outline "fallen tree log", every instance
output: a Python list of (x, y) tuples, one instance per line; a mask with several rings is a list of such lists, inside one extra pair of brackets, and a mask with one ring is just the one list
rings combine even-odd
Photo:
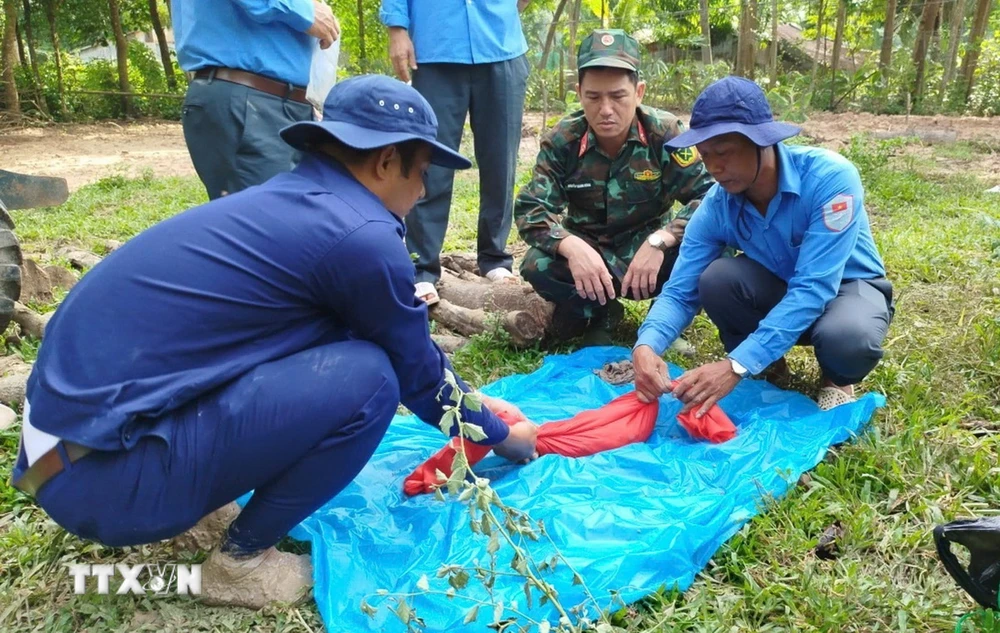
[(468, 342), (467, 338), (458, 336), (440, 335), (431, 335), (432, 340), (446, 353), (452, 353), (465, 346)]
[[(430, 308), (431, 318), (453, 331), (465, 336), (471, 336), (489, 331), (491, 327), (491, 319), (485, 310), (468, 308), (454, 304), (443, 298)], [(539, 322), (536, 317), (525, 311), (516, 310), (496, 313), (501, 326), (508, 334), (516, 347), (526, 347), (540, 340), (545, 332), (545, 324)]]
[(494, 283), (486, 281), (470, 281), (459, 277), (444, 269), (437, 286), (440, 297), (458, 306), (473, 309), (480, 309), (490, 312), (524, 311), (533, 315), (542, 325), (545, 330), (550, 324), (555, 305), (541, 297), (526, 283), (512, 283), (506, 282)]
[(455, 273), (468, 272), (478, 276), (479, 272), (476, 254), (470, 253), (451, 253), (441, 255), (441, 262), (442, 268), (450, 270)]
[(53, 313), (49, 313), (45, 315), (41, 315), (31, 310), (19, 302), (15, 302), (14, 312), (12, 320), (20, 326), (21, 333), (29, 335), (39, 339), (43, 339), (46, 326)]
[(17, 356), (0, 357), (0, 404), (19, 406), (23, 404), (26, 388), (26, 384), (32, 368), (30, 364), (24, 362)]
[(490, 315), (496, 315), (501, 325), (510, 334), (514, 346), (523, 347), (533, 344), (550, 332), (555, 305), (541, 297), (526, 283), (499, 282), (495, 283), (479, 276), (476, 255), (467, 253), (452, 253), (441, 256), (442, 276), (436, 285), (441, 301), (430, 309), (430, 317), (448, 329), (464, 336), (470, 336), (488, 331), (491, 322)]

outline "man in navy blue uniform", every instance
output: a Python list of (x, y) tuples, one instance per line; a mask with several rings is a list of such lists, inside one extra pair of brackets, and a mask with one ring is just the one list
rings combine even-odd
[[(75, 535), (113, 546), (141, 544), (177, 536), (214, 511), (252, 490), (254, 494), (202, 567), (203, 596), (207, 602), (255, 607), (299, 597), (312, 581), (308, 559), (273, 549), (287, 532), (350, 483), (373, 454), (400, 402), (429, 424), (437, 425), (448, 403), (450, 362), (429, 336), (426, 305), (414, 295), (414, 268), (404, 245), (403, 217), (423, 193), (422, 178), (431, 163), (464, 170), (471, 162), (436, 141), (437, 120), (425, 99), (409, 86), (384, 76), (363, 76), (339, 83), (326, 100), (323, 122), (299, 122), (281, 130), (282, 139), (307, 154), (298, 167), (263, 184), (186, 211), (139, 234), (89, 272), (64, 300), (49, 324), (27, 388), (21, 449), (12, 477), (59, 524)], [(463, 407), (464, 420), (479, 426), (498, 454), (518, 462), (534, 456), (537, 426), (527, 421), (508, 428), (492, 411), (508, 404), (484, 397), (481, 411)]]
[[(882, 345), (893, 315), (892, 288), (874, 241), (864, 205), (864, 191), (857, 169), (841, 155), (819, 148), (783, 145), (782, 141), (799, 133), (798, 127), (774, 121), (764, 93), (753, 81), (729, 76), (709, 86), (694, 103), (689, 130), (665, 142), (670, 149), (695, 146), (716, 183), (689, 222), (673, 274), (640, 329), (633, 354), (639, 398), (649, 401), (671, 389), (661, 354), (691, 322), (700, 305), (719, 330), (728, 358), (688, 371), (671, 392), (700, 416), (748, 375), (787, 371), (784, 355), (796, 344), (812, 345), (824, 380), (817, 402), (824, 410), (854, 400), (854, 385), (868, 375), (883, 356)], [(743, 252), (737, 257), (719, 257), (728, 246)]]

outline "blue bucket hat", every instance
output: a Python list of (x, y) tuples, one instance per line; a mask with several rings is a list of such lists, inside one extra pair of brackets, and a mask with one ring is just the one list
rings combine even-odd
[(308, 151), (331, 137), (350, 147), (361, 150), (373, 149), (412, 140), (423, 140), (432, 147), (431, 163), (451, 169), (468, 169), (472, 164), (467, 158), (437, 141), (438, 120), (426, 99), (412, 87), (396, 79), (383, 75), (363, 75), (339, 82), (331, 90), (324, 103), (322, 121), (305, 121), (292, 124), (282, 129), (279, 136), (297, 150)]
[(800, 128), (796, 126), (774, 121), (771, 109), (761, 88), (754, 82), (738, 76), (728, 76), (711, 84), (699, 95), (693, 107), (690, 122), (690, 129), (665, 142), (665, 146), (674, 149), (690, 147), (714, 137), (733, 132), (744, 135), (757, 145), (763, 148), (799, 134)]

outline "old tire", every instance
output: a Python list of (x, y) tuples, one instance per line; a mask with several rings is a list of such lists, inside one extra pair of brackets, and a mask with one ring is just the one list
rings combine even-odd
[(14, 224), (5, 207), (0, 200), (0, 333), (4, 332), (9, 324), (13, 315), (15, 302), (19, 300), (21, 291), (21, 274), (22, 254), (19, 243), (14, 233)]

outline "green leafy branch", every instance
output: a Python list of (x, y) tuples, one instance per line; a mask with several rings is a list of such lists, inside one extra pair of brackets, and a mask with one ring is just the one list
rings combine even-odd
[[(476, 621), (482, 611), (492, 609), (492, 623), (488, 626), (498, 632), (579, 633), (586, 631), (609, 633), (619, 630), (609, 620), (581, 576), (560, 552), (546, 530), (543, 522), (533, 520), (527, 513), (505, 504), (486, 478), (475, 476), (465, 452), (464, 442), (460, 442), (453, 461), (450, 477), (437, 470), (438, 486), (434, 493), (438, 500), (447, 501), (444, 491), (468, 507), (469, 528), (474, 534), (487, 537), (488, 564), (480, 565), (477, 560), (472, 567), (449, 564), (442, 565), (437, 572), (437, 579), (447, 580), (448, 590), (433, 589), (426, 574), (418, 580), (415, 592), (391, 594), (381, 589), (361, 602), (361, 610), (373, 619), (379, 611), (369, 600), (382, 601), (407, 628), (407, 632), (423, 632), (426, 626), (413, 603), (418, 596), (442, 595), (450, 600), (459, 599), (473, 604), (465, 613), (464, 621), (467, 625)], [(462, 392), (452, 372), (446, 370), (446, 383), (437, 397), (441, 401), (449, 391), (440, 426), (442, 432), (448, 437), (457, 425), (458, 437), (479, 441), (487, 437), (482, 427), (465, 421), (462, 415), (463, 407), (480, 412), (483, 405), (479, 394)], [(522, 579), (527, 610), (532, 610), (536, 596), (539, 605), (551, 604), (559, 617), (556, 623), (534, 619), (521, 610), (517, 601), (506, 603), (496, 598), (493, 592), (497, 578)], [(581, 585), (588, 599), (580, 605), (568, 608), (561, 602), (558, 591), (544, 576), (554, 573), (561, 563), (572, 575), (573, 585)], [(527, 548), (528, 541), (538, 543), (544, 537), (556, 553), (542, 561), (536, 561)], [(486, 590), (490, 599), (484, 600), (460, 594), (474, 577)], [(498, 569), (499, 553), (505, 545), (513, 551), (508, 571)], [(597, 615), (591, 619), (588, 607), (594, 607)]]

